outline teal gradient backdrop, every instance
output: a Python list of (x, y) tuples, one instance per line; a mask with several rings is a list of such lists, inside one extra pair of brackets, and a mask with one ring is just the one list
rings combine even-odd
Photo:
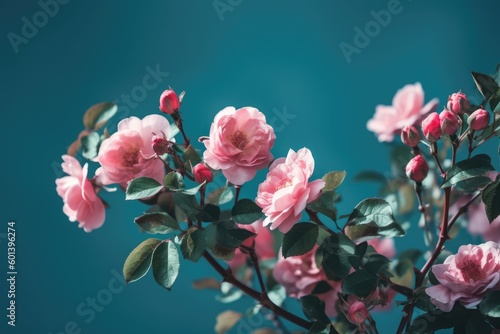
[[(315, 157), (317, 178), (331, 170), (348, 170), (348, 180), (342, 187), (343, 201), (339, 207), (341, 213), (348, 213), (362, 198), (377, 195), (373, 185), (353, 183), (349, 178), (367, 167), (387, 172), (389, 149), (366, 130), (366, 123), (379, 103), (390, 104), (394, 92), (406, 83), (422, 82), (427, 98), (439, 97), (442, 107), (448, 94), (461, 89), (467, 93), (476, 92), (468, 71), (492, 72), (500, 58), (500, 45), (496, 39), (500, 3), (493, 1), (462, 1), (402, 0), (397, 14), (352, 56), (349, 63), (339, 46), (342, 42), (355, 45), (355, 27), (361, 28), (374, 19), (371, 12), (388, 8), (389, 0), (365, 1), (330, 0), (304, 1), (291, 0), (259, 1), (242, 0), (200, 1), (66, 1), (52, 17), (36, 14), (43, 9), (38, 1), (2, 1), (0, 16), (3, 38), (0, 44), (2, 108), (0, 115), (2, 147), (2, 201), (0, 212), (0, 333), (212, 333), (216, 315), (227, 309), (244, 310), (252, 305), (250, 299), (228, 305), (215, 302), (215, 292), (192, 290), (191, 280), (217, 274), (205, 263), (181, 263), (181, 273), (172, 291), (168, 292), (157, 285), (151, 276), (124, 288), (117, 278), (128, 252), (148, 236), (139, 233), (132, 220), (146, 208), (138, 203), (125, 203), (123, 193), (104, 194), (111, 206), (103, 227), (87, 235), (62, 213), (62, 200), (56, 195), (54, 180), (60, 176), (60, 157), (82, 128), (81, 118), (87, 107), (99, 101), (114, 100), (120, 105), (119, 113), (111, 123), (113, 129), (120, 118), (158, 113), (158, 96), (169, 85), (178, 91), (187, 90), (183, 111), (188, 135), (194, 139), (207, 134), (214, 115), (225, 106), (256, 106), (275, 122), (278, 137), (273, 152), (275, 156), (285, 156), (289, 148), (310, 147)], [(6, 234), (8, 220), (17, 221), (17, 326), (13, 328), (6, 325)], [(396, 311), (377, 315), (381, 333), (393, 333), (400, 313)], [(397, 241), (401, 249), (422, 243), (417, 227), (412, 227), (405, 242)], [(255, 181), (242, 190), (245, 197), (254, 198), (257, 183), (265, 176), (261, 172)], [(40, 24), (36, 31), (26, 31), (30, 37), (22, 40), (23, 25), (34, 20)], [(151, 80), (144, 87), (143, 78), (152, 71), (157, 71), (156, 80)], [(300, 314), (295, 300), (286, 304)], [(217, 11), (213, 4), (227, 4)], [(97, 307), (90, 306), (98, 298)]]

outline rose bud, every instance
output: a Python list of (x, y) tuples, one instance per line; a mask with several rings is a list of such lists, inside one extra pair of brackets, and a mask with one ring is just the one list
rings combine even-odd
[(461, 92), (460, 92), (452, 94), (448, 99), (447, 108), (447, 109), (457, 114), (462, 114), (468, 111), (470, 107), (470, 103), (467, 98), (465, 94)]
[(417, 155), (412, 159), (409, 162), (406, 167), (406, 173), (408, 177), (412, 180), (416, 182), (420, 182), (424, 180), (428, 174), (429, 168), (425, 160), (421, 155)]
[(401, 135), (401, 139), (404, 144), (413, 147), (417, 146), (420, 141), (421, 137), (419, 131), (413, 126), (405, 126), (402, 130)]
[(164, 137), (155, 135), (152, 139), (152, 147), (154, 152), (158, 155), (162, 155), (169, 152), (170, 150), (170, 145), (169, 143)]
[(442, 132), (448, 135), (452, 135), (455, 134), (459, 127), (459, 120), (456, 114), (446, 109), (441, 112), (439, 116), (441, 125), (441, 128)]
[(349, 321), (350, 321), (355, 324), (363, 324), (370, 316), (370, 315), (366, 306), (363, 302), (359, 301), (355, 301), (350, 307), (349, 305), (348, 315)]
[(196, 182), (201, 183), (205, 182), (205, 180), (207, 184), (213, 180), (213, 174), (210, 168), (208, 168), (204, 163), (200, 163), (193, 167), (193, 175)]
[(159, 109), (164, 113), (168, 114), (172, 114), (177, 112), (180, 106), (179, 98), (178, 97), (176, 93), (172, 90), (165, 90), (161, 95), (159, 100), (160, 104)]
[(471, 114), (468, 119), (468, 123), (473, 130), (477, 131), (485, 129), (489, 124), (490, 120), (490, 115), (488, 111), (484, 109), (478, 109)]
[(440, 115), (435, 112), (434, 112), (430, 114), (422, 121), (422, 131), (427, 140), (431, 142), (436, 142), (441, 137), (442, 133), (440, 120), (439, 116)]

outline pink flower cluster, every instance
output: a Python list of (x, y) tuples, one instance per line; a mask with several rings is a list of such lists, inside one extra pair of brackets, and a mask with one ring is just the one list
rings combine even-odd
[[(280, 251), (278, 261), (273, 271), (273, 276), (279, 283), (285, 287), (287, 295), (297, 299), (313, 292), (318, 283), (323, 282), (327, 283), (332, 289), (317, 295), (325, 304), (326, 314), (332, 317), (337, 315), (335, 305), (339, 299), (339, 295), (342, 291), (340, 281), (333, 281), (328, 279), (323, 269), (316, 266), (315, 255), (318, 246), (315, 246), (312, 250), (303, 255), (284, 258)], [(391, 259), (395, 254), (394, 239), (373, 239), (367, 242), (379, 253)], [(374, 293), (367, 298), (366, 302), (383, 303), (389, 303), (395, 295), (378, 289)]]
[(433, 266), (432, 271), (440, 284), (426, 288), (426, 293), (431, 297), (431, 302), (444, 312), (450, 312), (457, 301), (468, 309), (476, 307), (487, 293), (494, 290), (500, 290), (500, 246), (494, 242), (487, 242), (480, 245), (465, 245), (460, 247), (457, 254), (451, 255), (441, 264)]

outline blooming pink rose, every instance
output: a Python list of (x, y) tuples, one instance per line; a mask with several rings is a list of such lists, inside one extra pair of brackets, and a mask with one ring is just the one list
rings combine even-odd
[(319, 282), (323, 281), (330, 285), (332, 289), (324, 293), (316, 295), (325, 302), (325, 310), (327, 315), (331, 317), (336, 316), (336, 312), (335, 305), (338, 299), (338, 295), (341, 291), (341, 282), (332, 281), (327, 279), (323, 269), (319, 269), (316, 265), (315, 260), (315, 253), (318, 246), (315, 246), (312, 250), (305, 254), (298, 256), (289, 257), (285, 259), (280, 252), (278, 261), (273, 270), (273, 275), (277, 282), (284, 286), (287, 294), (293, 298), (299, 298), (306, 295), (311, 294), (314, 289)]
[(234, 185), (241, 185), (255, 177), (257, 171), (268, 166), (274, 157), (270, 152), (276, 137), (273, 128), (266, 123), (266, 119), (263, 113), (252, 107), (245, 107), (237, 110), (233, 107), (226, 107), (217, 114), (211, 126), (209, 139), (204, 140), (206, 150), (203, 155), (206, 163), (212, 168), (218, 170), (222, 170), (223, 175)]
[(433, 99), (424, 106), (424, 93), (421, 84), (417, 82), (413, 85), (410, 84), (397, 91), (396, 95), (394, 96), (392, 106), (380, 105), (376, 106), (376, 111), (374, 117), (368, 121), (367, 128), (376, 134), (380, 142), (392, 142), (395, 135), (399, 135), (404, 126), (411, 126), (420, 122), (423, 118), (437, 107), (438, 99)]
[(155, 179), (159, 182), (163, 182), (164, 172), (164, 166), (162, 161), (156, 158), (155, 152), (152, 147), (152, 140), (154, 135), (162, 135), (163, 132), (171, 142), (174, 138), (169, 138), (170, 126), (167, 120), (163, 117), (159, 115), (149, 115), (141, 120), (136, 117), (130, 117), (123, 120), (118, 124), (118, 131), (102, 142), (97, 159), (101, 166), (96, 172), (99, 181), (104, 185), (119, 183), (124, 189), (128, 182), (135, 178), (145, 176)]
[(88, 164), (84, 164), (83, 169), (80, 164), (74, 157), (67, 155), (62, 156), (64, 161), (62, 164), (63, 171), (69, 175), (61, 178), (56, 179), (56, 190), (58, 194), (64, 201), (63, 211), (69, 218), (70, 222), (79, 221), (78, 227), (83, 228), (86, 233), (100, 227), (104, 223), (105, 215), (105, 211), (104, 204), (95, 192), (92, 183), (87, 179), (88, 169)]
[(431, 298), (431, 302), (440, 309), (445, 312), (450, 312), (456, 301), (460, 302), (463, 306), (470, 309), (478, 305), (487, 293), (494, 290), (500, 290), (500, 247), (497, 243), (491, 242), (487, 242), (480, 245), (465, 245), (460, 247), (457, 254), (451, 255), (441, 264), (433, 266), (432, 270), (440, 284), (427, 288), (426, 292)]
[(271, 224), (271, 229), (279, 228), (281, 232), (285, 233), (289, 231), (295, 223), (299, 221), (306, 204), (316, 200), (320, 195), (321, 190), (326, 185), (322, 179), (311, 182), (307, 182), (314, 170), (314, 160), (309, 149), (303, 148), (296, 152), (289, 150), (287, 157), (278, 159), (271, 165), (265, 181), (259, 185), (256, 199), (256, 203), (262, 208), (265, 215), (264, 226)]
[[(249, 225), (238, 224), (239, 227), (250, 231), (257, 235), (248, 239), (243, 242), (244, 246), (251, 247), (254, 241), (255, 252), (259, 260), (266, 260), (271, 259), (276, 257), (276, 253), (274, 249), (274, 239), (272, 233), (266, 228), (262, 224), (262, 220), (259, 220)], [(243, 253), (239, 248), (235, 250), (235, 255), (232, 260), (227, 262), (231, 269), (236, 270), (246, 263), (248, 255)]]
[(388, 258), (388, 259), (392, 259), (395, 255), (396, 251), (395, 246), (394, 239), (390, 238), (375, 238), (367, 241), (368, 245), (372, 246), (375, 250), (378, 253)]

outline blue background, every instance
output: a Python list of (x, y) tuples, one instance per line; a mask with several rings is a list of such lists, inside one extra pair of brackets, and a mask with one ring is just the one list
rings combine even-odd
[[(230, 308), (242, 311), (251, 305), (249, 299), (234, 306), (214, 302), (215, 292), (192, 290), (192, 279), (218, 275), (205, 263), (181, 263), (181, 273), (171, 293), (156, 285), (151, 275), (123, 290), (113, 274), (120, 272), (127, 253), (148, 236), (137, 232), (133, 219), (145, 209), (138, 203), (125, 203), (122, 192), (104, 195), (111, 206), (103, 227), (89, 234), (70, 223), (62, 212), (62, 202), (55, 192), (54, 178), (60, 177), (60, 157), (82, 128), (81, 119), (86, 108), (99, 101), (118, 101), (121, 110), (111, 123), (112, 129), (120, 118), (133, 115), (140, 117), (158, 112), (158, 95), (170, 85), (177, 91), (187, 90), (183, 110), (187, 132), (192, 139), (208, 134), (210, 123), (217, 111), (228, 105), (257, 107), (271, 119), (284, 110), (296, 117), (283, 123), (273, 150), (274, 156), (284, 156), (289, 148), (310, 147), (315, 157), (317, 178), (331, 170), (347, 170), (351, 177), (366, 167), (388, 172), (388, 146), (379, 144), (374, 136), (366, 130), (366, 123), (379, 103), (390, 104), (394, 92), (407, 83), (421, 82), (426, 93), (426, 101), (438, 96), (443, 107), (448, 94), (460, 90), (477, 95), (468, 71), (492, 72), (499, 60), (500, 46), (497, 40), (499, 3), (494, 1), (401, 1), (402, 10), (348, 62), (339, 47), (340, 42), (354, 43), (354, 27), (364, 28), (373, 18), (369, 11), (387, 9), (388, 1), (292, 1), (225, 1), (231, 10), (218, 14), (212, 1), (69, 1), (15, 52), (7, 34), (21, 35), (24, 17), (31, 22), (41, 8), (37, 1), (4, 1), (0, 15), (2, 40), (0, 44), (2, 108), (0, 115), (2, 151), (0, 170), (2, 177), (0, 288), (0, 333), (64, 333), (68, 323), (74, 322), (82, 333), (212, 333), (217, 313)], [(9, 219), (17, 222), (17, 327), (6, 327), (6, 223)], [(376, 195), (376, 186), (353, 183), (349, 178), (341, 189), (344, 198), (339, 211), (346, 214), (363, 198)], [(157, 87), (136, 98), (132, 108), (121, 99), (122, 95), (140, 91), (147, 68), (157, 68), (170, 74), (162, 78)], [(395, 312), (377, 317), (381, 333), (393, 332), (401, 313)], [(100, 296), (111, 300), (92, 316), (86, 301)], [(254, 198), (257, 183), (265, 177), (261, 172), (255, 182), (244, 189), (244, 196)], [(422, 242), (417, 228), (412, 228), (408, 239), (417, 244)], [(298, 312), (295, 300), (286, 303)]]

